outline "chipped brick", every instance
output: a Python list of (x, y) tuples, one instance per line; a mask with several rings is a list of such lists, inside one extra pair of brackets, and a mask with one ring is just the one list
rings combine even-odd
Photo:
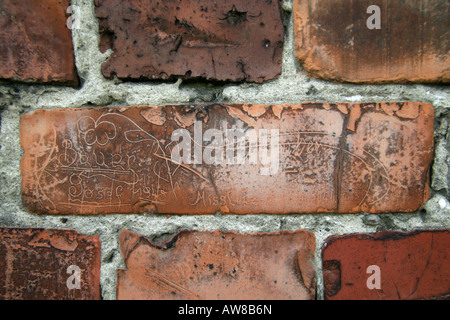
[(87, 236), (81, 235), (71, 230), (55, 230), (12, 228), (0, 228), (0, 299), (5, 300), (95, 300), (100, 299), (100, 242), (98, 236)]
[(66, 26), (67, 19), (66, 10), (70, 5), (70, 0), (25, 0), (21, 1), (5, 0), (0, 2), (0, 78), (17, 81), (39, 83), (56, 83), (72, 85), (78, 84), (78, 78), (76, 73), (71, 31)]
[(243, 234), (231, 232), (202, 232), (185, 230), (178, 233), (171, 239), (161, 244), (156, 244), (146, 238), (129, 231), (121, 231), (120, 243), (127, 270), (118, 270), (117, 300), (141, 299), (164, 300), (180, 299), (193, 300), (254, 300), (279, 299), (310, 300), (315, 298), (315, 275), (314, 262), (315, 239), (313, 234), (305, 231), (251, 234)]
[[(296, 57), (301, 61), (308, 74), (314, 77), (341, 82), (368, 83), (403, 83), (416, 82), (420, 83), (441, 82), (448, 83), (450, 79), (449, 67), (450, 63), (450, 44), (447, 40), (450, 36), (450, 26), (448, 16), (450, 5), (448, 1), (435, 0), (421, 1), (408, 0), (404, 1), (358, 0), (345, 1), (337, 0), (294, 0), (294, 21)], [(375, 12), (367, 13), (368, 8), (375, 5), (380, 8), (381, 29), (368, 29), (367, 21)]]
[[(22, 116), (20, 127), (24, 156), (22, 160), (22, 197), (24, 206), (31, 212), (42, 214), (97, 214), (120, 213), (181, 214), (254, 214), (321, 213), (325, 212), (350, 213), (413, 212), (419, 210), (429, 195), (429, 170), (433, 155), (434, 110), (430, 105), (422, 103), (384, 103), (338, 104), (307, 103), (299, 105), (284, 105), (276, 106), (235, 104), (184, 106), (98, 108), (41, 110)], [(190, 144), (190, 150), (181, 153), (188, 158), (178, 159), (172, 157), (175, 148), (179, 148), (183, 140)], [(244, 132), (248, 135), (245, 144), (229, 139), (229, 132)], [(171, 136), (178, 129), (183, 129), (185, 136), (181, 139)], [(206, 162), (206, 155), (218, 156), (212, 162)], [(211, 130), (220, 137), (206, 138)], [(240, 153), (242, 162), (238, 163)]]
[[(360, 234), (330, 237), (326, 242), (322, 251), (325, 298), (341, 300), (391, 300), (450, 299), (450, 270), (448, 266), (450, 262), (450, 250), (448, 246), (450, 239), (450, 230), (425, 230), (406, 233), (387, 231), (372, 235)], [(379, 267), (378, 271), (372, 270), (371, 266)], [(378, 281), (380, 287), (376, 287)]]
[(102, 52), (110, 48), (114, 51), (101, 68), (104, 76), (109, 78), (115, 76), (121, 79), (147, 79), (200, 78), (209, 80), (261, 82), (276, 78), (281, 72), (281, 64), (284, 34), (280, 1), (252, 0), (233, 2), (222, 0), (212, 2), (207, 0), (143, 2), (136, 0), (129, 1), (113, 0), (95, 0), (95, 11), (99, 20)]

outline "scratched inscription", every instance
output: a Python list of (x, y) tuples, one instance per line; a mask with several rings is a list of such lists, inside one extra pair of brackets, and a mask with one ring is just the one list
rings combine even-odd
[[(429, 164), (432, 156), (432, 108), (397, 105), (398, 111), (417, 113), (405, 119), (388, 112), (377, 105), (339, 105), (306, 104), (295, 106), (210, 105), (73, 109), (47, 111), (41, 110), (23, 116), (21, 120), (21, 143), (25, 152), (22, 161), (22, 191), (24, 207), (34, 213), (65, 214), (147, 213), (175, 214), (256, 213), (385, 212), (392, 207), (399, 211), (418, 210), (426, 196)], [(230, 139), (231, 134), (243, 133), (243, 139)], [(184, 135), (184, 141), (176, 138), (179, 131)], [(422, 129), (420, 136), (411, 133)], [(179, 157), (174, 157), (174, 150), (178, 151)]]

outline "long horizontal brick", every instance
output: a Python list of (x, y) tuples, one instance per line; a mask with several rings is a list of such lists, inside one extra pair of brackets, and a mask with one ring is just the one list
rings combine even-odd
[(358, 234), (332, 237), (326, 240), (322, 253), (325, 298), (341, 300), (406, 300), (429, 299), (450, 299), (450, 250), (448, 246), (450, 239), (450, 230), (426, 230), (407, 233), (387, 231), (372, 235)]
[(59, 83), (73, 85), (78, 84), (78, 78), (76, 73), (71, 31), (66, 25), (68, 17), (66, 11), (70, 5), (70, 0), (24, 0), (20, 1), (10, 0), (2, 0), (0, 4), (0, 78), (25, 82), (50, 83)]
[[(306, 103), (299, 105), (210, 105), (184, 106), (99, 108), (40, 110), (23, 116), (20, 123), (21, 143), (25, 153), (22, 162), (22, 197), (24, 206), (31, 212), (45, 214), (159, 213), (164, 214), (213, 214), (218, 212), (240, 214), (269, 213), (273, 214), (330, 212), (347, 213), (413, 212), (419, 209), (428, 197), (428, 174), (433, 155), (434, 110), (430, 105), (422, 103), (389, 103), (337, 104)], [(231, 140), (231, 133), (247, 133), (248, 139), (241, 145), (237, 139)], [(181, 152), (182, 144), (189, 144), (191, 148)], [(182, 139), (175, 136), (184, 129)]]
[(315, 298), (315, 275), (314, 260), (315, 238), (313, 234), (302, 230), (294, 232), (287, 232), (252, 234), (244, 234), (229, 232), (219, 232), (180, 231), (171, 239), (161, 244), (156, 244), (148, 239), (130, 231), (121, 231), (120, 244), (127, 270), (118, 270), (117, 300), (139, 299), (164, 300), (180, 299), (193, 300), (232, 300), (249, 299), (268, 300), (279, 299), (310, 300)]
[[(294, 0), (294, 21), (296, 57), (302, 62), (305, 69), (311, 76), (341, 82), (368, 83), (402, 83), (417, 82), (421, 83), (438, 82), (448, 83), (450, 79), (450, 42), (450, 23), (448, 17), (450, 6), (448, 1), (434, 0), (418, 1), (414, 0), (396, 1), (372, 0)], [(379, 30), (374, 19), (378, 13), (375, 8), (379, 8)]]
[(100, 241), (98, 236), (85, 236), (71, 230), (51, 230), (24, 228), (0, 228), (0, 299), (5, 300), (95, 300), (100, 299)]
[(284, 35), (280, 1), (252, 0), (233, 2), (226, 0), (211, 1), (207, 0), (146, 1), (134, 0), (127, 1), (117, 0), (95, 0), (95, 11), (99, 21), (101, 40), (100, 46), (103, 51), (110, 48), (114, 52), (103, 65), (101, 70), (106, 78), (116, 76), (121, 79), (144, 79), (199, 78), (211, 80), (260, 82), (276, 78), (281, 72), (281, 65)]

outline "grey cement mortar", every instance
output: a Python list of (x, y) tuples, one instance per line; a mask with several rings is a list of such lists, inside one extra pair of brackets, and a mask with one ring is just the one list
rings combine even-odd
[[(157, 241), (162, 241), (182, 229), (234, 231), (244, 233), (267, 232), (304, 229), (313, 232), (316, 237), (317, 299), (324, 299), (321, 258), (321, 249), (328, 236), (357, 233), (373, 233), (384, 230), (404, 231), (431, 229), (446, 229), (450, 228), (449, 177), (449, 87), (444, 85), (364, 85), (338, 84), (310, 78), (294, 57), (292, 0), (285, 1), (283, 7), (286, 30), (282, 74), (278, 79), (262, 84), (231, 84), (185, 83), (180, 80), (172, 83), (162, 82), (130, 83), (105, 79), (101, 73), (101, 65), (108, 57), (111, 52), (101, 53), (98, 48), (99, 36), (97, 22), (95, 18), (93, 0), (73, 0), (72, 4), (81, 7), (81, 29), (73, 31), (76, 64), (82, 83), (80, 88), (0, 82), (0, 109), (1, 113), (0, 156), (0, 227), (33, 227), (77, 230), (81, 234), (100, 236), (102, 247), (101, 285), (103, 299), (111, 300), (116, 298), (116, 270), (125, 268), (118, 242), (119, 231), (125, 229), (133, 231)], [(28, 213), (22, 206), (20, 190), (21, 177), (20, 162), (23, 152), (19, 144), (19, 121), (21, 114), (38, 109), (68, 108), (96, 106), (155, 105), (212, 102), (273, 104), (311, 102), (362, 102), (409, 101), (426, 102), (434, 105), (436, 117), (435, 135), (436, 151), (431, 180), (431, 198), (418, 213), (410, 214), (403, 213), (374, 215), (362, 214), (341, 215), (329, 214), (297, 215), (258, 215), (166, 216), (134, 215), (70, 216), (41, 216)]]

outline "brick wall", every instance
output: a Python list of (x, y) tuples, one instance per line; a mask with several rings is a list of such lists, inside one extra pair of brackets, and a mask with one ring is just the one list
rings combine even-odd
[(448, 3), (439, 1), (388, 3), (376, 0), (333, 1), (303, 0), (269, 1), (147, 1), (86, 0), (6, 1), (0, 4), (0, 283), (0, 299), (449, 299), (449, 212), (449, 48)]

